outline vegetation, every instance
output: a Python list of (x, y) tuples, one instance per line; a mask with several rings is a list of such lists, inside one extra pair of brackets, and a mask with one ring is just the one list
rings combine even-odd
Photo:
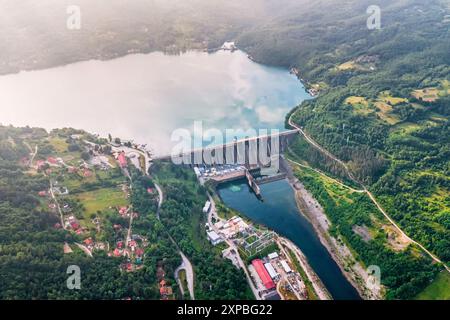
[(418, 295), (417, 294), (416, 299), (421, 300), (450, 300), (450, 273), (443, 271), (437, 276), (435, 280)]
[[(329, 181), (310, 169), (295, 167), (295, 174), (312, 193), (324, 209), (332, 224), (330, 232), (333, 236), (349, 245), (355, 255), (355, 258), (365, 266), (376, 265), (380, 267), (381, 273), (381, 283), (387, 287), (386, 299), (410, 299), (414, 297), (430, 282), (440, 269), (437, 265), (433, 265), (431, 259), (427, 256), (422, 254), (418, 248), (402, 241), (400, 236), (392, 232), (391, 228), (385, 228), (388, 223), (367, 196), (363, 193), (357, 193)], [(361, 234), (355, 231), (354, 226), (358, 226), (366, 230), (367, 235)], [(355, 263), (350, 260), (350, 264)]]
[(205, 191), (198, 183), (192, 170), (167, 163), (159, 162), (152, 167), (152, 172), (164, 191), (165, 199), (160, 214), (161, 220), (164, 225), (177, 244), (190, 260), (193, 265), (195, 276), (195, 295), (197, 299), (252, 299), (252, 294), (247, 284), (245, 276), (242, 270), (237, 270), (229, 260), (222, 258), (221, 251), (212, 246), (207, 239), (205, 230), (203, 226), (206, 222), (206, 218), (202, 211), (203, 206), (207, 198)]
[[(81, 242), (84, 237), (55, 226), (60, 222), (57, 212), (47, 206), (47, 200), (38, 196), (39, 191), (48, 190), (50, 178), (62, 180), (74, 178), (60, 170), (52, 167), (52, 172), (34, 171), (28, 167), (29, 153), (36, 143), (40, 147), (35, 162), (48, 156), (61, 157), (77, 162), (81, 155), (81, 151), (76, 152), (67, 150), (73, 141), (64, 148), (61, 138), (67, 139), (74, 132), (70, 130), (53, 132), (49, 135), (43, 129), (0, 127), (0, 284), (0, 299), (156, 299), (160, 298), (156, 268), (162, 265), (167, 274), (166, 279), (175, 289), (173, 271), (181, 262), (176, 250), (160, 222), (155, 218), (155, 203), (145, 191), (150, 181), (133, 171), (134, 179), (133, 190), (130, 201), (133, 206), (142, 215), (133, 222), (133, 232), (147, 237), (150, 244), (145, 250), (144, 267), (132, 272), (125, 272), (118, 267), (126, 259), (109, 257), (104, 251), (98, 250), (93, 251), (93, 259), (76, 247), (75, 242)], [(105, 199), (99, 199), (99, 203), (95, 203), (94, 199), (90, 199), (97, 216), (102, 217), (102, 231), (98, 234), (93, 227), (87, 236), (114, 244), (117, 236), (113, 229), (113, 224), (120, 223), (127, 227), (127, 221), (102, 209), (107, 206)], [(80, 266), (81, 273), (81, 290), (68, 290), (66, 282), (68, 278), (67, 268), (72, 265)], [(84, 204), (77, 199), (78, 194), (82, 200), (85, 193), (76, 193), (67, 197), (63, 197), (63, 201), (71, 206), (75, 215), (80, 214), (80, 220), (85, 214)], [(91, 190), (96, 194), (104, 192), (106, 196), (111, 195), (109, 188), (103, 189), (101, 183)], [(64, 242), (74, 249), (72, 253), (63, 253)], [(116, 183), (117, 178), (113, 172), (108, 185)], [(76, 187), (83, 191), (83, 182)], [(89, 221), (92, 217), (83, 217)], [(109, 180), (104, 178), (103, 183)]]

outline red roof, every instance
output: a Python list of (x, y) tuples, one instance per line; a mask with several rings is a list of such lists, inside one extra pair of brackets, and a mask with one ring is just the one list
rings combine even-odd
[(136, 246), (136, 241), (132, 240), (131, 240), (128, 245), (131, 247), (134, 246)]
[(144, 251), (142, 248), (138, 248), (136, 251), (136, 255), (139, 256), (143, 255)]
[(114, 256), (119, 257), (120, 255), (120, 251), (117, 249), (116, 248), (113, 252)]
[(121, 167), (126, 167), (127, 165), (127, 161), (125, 155), (124, 151), (123, 153), (122, 151), (118, 156), (118, 160)]
[(71, 222), (70, 224), (73, 229), (77, 229), (81, 226), (76, 222)]
[(264, 266), (263, 263), (260, 259), (256, 259), (252, 261), (252, 264), (259, 276), (266, 289), (271, 289), (275, 288), (275, 285), (267, 271)]
[(56, 164), (57, 162), (57, 160), (56, 159), (52, 157), (48, 157), (47, 160), (49, 162), (53, 164)]

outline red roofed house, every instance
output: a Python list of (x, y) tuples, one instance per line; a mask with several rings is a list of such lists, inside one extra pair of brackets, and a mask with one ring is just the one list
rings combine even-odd
[(79, 170), (75, 167), (69, 167), (68, 170), (69, 173), (75, 173)]
[(46, 162), (42, 160), (38, 160), (36, 163), (38, 169), (41, 169), (46, 163)]
[(74, 221), (70, 223), (71, 227), (75, 230), (79, 228), (81, 226), (76, 222)]
[(152, 194), (154, 192), (153, 188), (147, 188), (147, 192), (150, 194)]
[(275, 288), (275, 284), (264, 266), (263, 262), (259, 259), (252, 260), (252, 264), (265, 287), (269, 290)]
[(121, 154), (120, 152), (118, 156), (118, 161), (121, 167), (123, 168), (127, 167), (127, 160), (124, 152), (122, 150)]
[(39, 196), (44, 197), (48, 194), (47, 193), (46, 191), (40, 191), (38, 194)]
[(136, 241), (132, 240), (128, 243), (129, 247), (135, 247), (136, 245)]
[(142, 256), (144, 254), (144, 250), (142, 248), (138, 248), (136, 251), (136, 255), (138, 256)]
[(49, 163), (53, 164), (57, 164), (57, 160), (56, 159), (52, 157), (48, 157), (47, 160)]
[(119, 214), (123, 216), (127, 213), (128, 209), (127, 207), (121, 207), (119, 210)]
[(113, 253), (115, 257), (119, 257), (121, 255), (120, 250), (116, 248), (113, 252)]
[(85, 244), (89, 246), (89, 244), (90, 246), (93, 242), (92, 238), (87, 238), (89, 239), (85, 239), (84, 242)]
[(88, 177), (87, 178), (92, 176), (93, 175), (92, 171), (91, 171), (88, 169), (84, 169), (84, 172), (83, 173), (84, 177)]

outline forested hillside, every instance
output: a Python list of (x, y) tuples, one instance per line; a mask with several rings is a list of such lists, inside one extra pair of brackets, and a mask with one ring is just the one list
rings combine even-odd
[[(266, 63), (299, 68), (299, 74), (311, 87), (319, 90), (320, 94), (316, 99), (305, 102), (295, 111), (293, 118), (298, 125), (303, 126), (308, 134), (347, 164), (358, 180), (369, 187), (386, 210), (409, 236), (421, 243), (448, 264), (450, 260), (450, 132), (449, 127), (450, 93), (450, 8), (445, 1), (380, 1), (382, 26), (380, 30), (369, 30), (366, 26), (366, 10), (371, 1), (356, 1), (336, 2), (326, 10), (313, 6), (305, 12), (292, 12), (289, 17), (275, 18), (265, 23), (261, 31), (256, 29), (241, 36), (238, 43), (257, 60)], [(299, 148), (300, 158), (343, 179), (348, 178), (343, 167), (314, 148)], [(417, 288), (408, 294), (413, 295)]]

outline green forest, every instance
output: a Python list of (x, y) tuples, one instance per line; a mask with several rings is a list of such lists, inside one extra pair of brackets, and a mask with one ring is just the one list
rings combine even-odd
[[(450, 134), (449, 121), (450, 99), (449, 83), (450, 77), (450, 28), (446, 18), (450, 8), (447, 1), (380, 1), (382, 24), (380, 30), (370, 30), (365, 27), (367, 1), (346, 5), (336, 4), (335, 8), (319, 14), (319, 8), (288, 21), (274, 20), (267, 24), (264, 33), (256, 30), (243, 35), (239, 42), (257, 61), (298, 69), (301, 77), (309, 87), (320, 89), (319, 97), (304, 102), (293, 111), (293, 120), (320, 144), (346, 163), (355, 177), (372, 191), (383, 207), (408, 235), (423, 245), (446, 263), (450, 263), (450, 152)], [(303, 142), (299, 142), (297, 158), (351, 184), (343, 167), (314, 148), (305, 147)], [(391, 298), (412, 298), (429, 283), (431, 272), (422, 279), (402, 280), (414, 289), (403, 290), (393, 283), (386, 283), (392, 289), (387, 295)], [(364, 260), (368, 250), (354, 242), (352, 230), (345, 230), (342, 225), (338, 231)], [(327, 212), (336, 223), (336, 207), (323, 197), (322, 204), (330, 208)], [(324, 189), (316, 184), (310, 184), (311, 191), (324, 197)], [(397, 267), (404, 265), (399, 259)]]

